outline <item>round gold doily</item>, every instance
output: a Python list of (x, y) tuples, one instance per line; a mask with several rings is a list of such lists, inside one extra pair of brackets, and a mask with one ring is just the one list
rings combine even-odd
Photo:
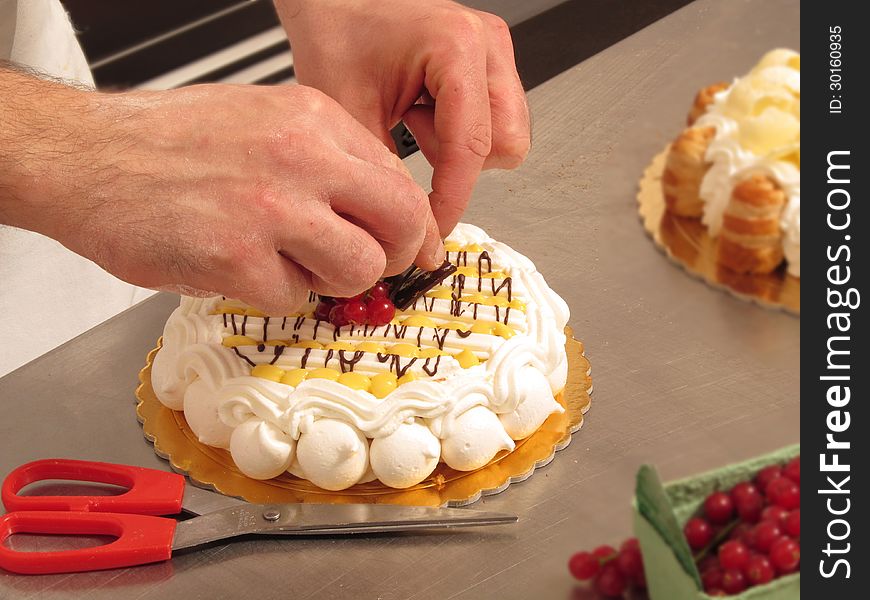
[(188, 476), (197, 484), (212, 488), (221, 493), (258, 503), (310, 502), (315, 503), (383, 503), (428, 506), (463, 506), (474, 502), (484, 495), (499, 493), (513, 483), (525, 480), (539, 467), (549, 464), (555, 452), (569, 445), (573, 433), (581, 428), (584, 413), (590, 408), (592, 385), (589, 362), (584, 356), (582, 343), (573, 339), (570, 328), (566, 328), (568, 340), (566, 346), (569, 362), (566, 389), (555, 398), (567, 409), (564, 413), (550, 416), (534, 434), (517, 442), (514, 452), (498, 454), (486, 467), (470, 472), (456, 471), (441, 463), (427, 479), (411, 488), (400, 490), (388, 487), (377, 481), (356, 485), (340, 492), (326, 491), (307, 481), (286, 473), (276, 478), (264, 481), (247, 478), (237, 469), (227, 451), (201, 444), (186, 423), (183, 413), (169, 409), (157, 400), (151, 384), (151, 368), (154, 357), (162, 345), (162, 337), (148, 355), (146, 365), (139, 373), (137, 414), (146, 438), (153, 443), (156, 454), (169, 461), (173, 469)]
[(656, 156), (644, 172), (638, 195), (639, 211), (644, 227), (655, 243), (674, 262), (691, 274), (703, 280), (714, 287), (725, 290), (737, 297), (769, 308), (780, 309), (796, 315), (800, 315), (800, 278), (788, 275), (782, 265), (773, 273), (761, 275), (739, 274), (716, 263), (716, 248), (717, 240), (709, 235), (707, 229), (699, 219), (676, 216), (666, 211), (661, 181), (668, 149)]

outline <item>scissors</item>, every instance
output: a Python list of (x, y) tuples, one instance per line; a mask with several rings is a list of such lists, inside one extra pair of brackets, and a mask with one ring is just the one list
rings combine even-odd
[[(460, 509), (368, 504), (253, 504), (193, 486), (180, 474), (119, 464), (63, 459), (45, 459), (24, 464), (11, 472), (2, 484), (2, 501), (9, 512), (0, 517), (0, 566), (7, 571), (24, 574), (70, 573), (133, 566), (166, 560), (176, 551), (248, 534), (277, 535), (330, 535), (356, 533), (393, 532), (512, 523), (517, 521), (517, 515)], [(33, 552), (16, 551), (3, 544), (6, 539), (16, 533), (114, 536), (116, 540), (101, 546), (72, 550)], [(17, 493), (28, 484), (47, 480), (64, 480), (111, 484), (127, 488), (127, 492), (112, 496), (22, 496)], [(180, 521), (155, 515), (176, 515), (183, 512), (199, 516)]]

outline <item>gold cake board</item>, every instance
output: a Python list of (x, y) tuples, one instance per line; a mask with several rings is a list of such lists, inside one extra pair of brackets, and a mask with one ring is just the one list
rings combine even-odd
[(168, 460), (174, 470), (188, 476), (196, 484), (255, 503), (307, 502), (312, 503), (379, 503), (427, 506), (462, 506), (475, 502), (482, 496), (501, 492), (511, 484), (526, 480), (537, 468), (549, 464), (555, 452), (566, 447), (583, 423), (583, 415), (590, 408), (592, 385), (589, 362), (584, 355), (582, 343), (573, 339), (571, 329), (567, 328), (568, 377), (565, 390), (555, 398), (566, 409), (564, 413), (551, 415), (534, 434), (517, 442), (514, 451), (500, 453), (486, 466), (478, 470), (466, 472), (454, 470), (440, 462), (432, 474), (419, 484), (403, 490), (388, 487), (376, 480), (336, 492), (324, 490), (307, 481), (286, 473), (271, 480), (254, 480), (243, 475), (234, 464), (228, 451), (203, 445), (187, 424), (182, 412), (169, 409), (157, 399), (151, 384), (151, 369), (154, 357), (162, 345), (162, 338), (148, 355), (146, 365), (139, 373), (140, 384), (136, 391), (138, 402), (136, 412), (146, 438), (153, 443), (155, 452), (161, 457)]
[(654, 158), (643, 174), (638, 195), (639, 213), (645, 229), (657, 246), (670, 259), (690, 274), (704, 281), (711, 286), (728, 292), (733, 296), (773, 309), (780, 309), (795, 315), (800, 315), (800, 279), (787, 274), (783, 265), (770, 274), (740, 274), (716, 263), (717, 240), (709, 235), (707, 229), (698, 218), (680, 217), (666, 211), (661, 181), (669, 146)]

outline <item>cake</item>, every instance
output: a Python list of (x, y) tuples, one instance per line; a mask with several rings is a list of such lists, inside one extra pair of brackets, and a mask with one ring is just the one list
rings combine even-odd
[(774, 271), (785, 261), (787, 274), (800, 278), (800, 55), (792, 50), (776, 49), (767, 53), (749, 73), (730, 84), (718, 83), (703, 89), (698, 93), (687, 119), (688, 125), (673, 142), (667, 155), (661, 182), (667, 210), (680, 217), (699, 218), (713, 237), (718, 238), (716, 256), (719, 264), (739, 273), (765, 274)]
[(229, 298), (184, 298), (165, 324), (162, 346), (153, 361), (152, 384), (158, 400), (172, 410), (183, 411), (187, 424), (202, 444), (228, 450), (238, 469), (249, 478), (268, 479), (289, 473), (330, 491), (376, 480), (391, 488), (408, 488), (426, 479), (441, 462), (461, 472), (479, 469), (537, 430), (550, 414), (565, 410), (554, 397), (564, 389), (567, 373), (565, 328), (569, 314), (567, 305), (548, 285), (529, 259), (470, 224), (459, 224), (444, 242), (451, 274), (435, 281), (433, 286), (384, 324), (332, 324), (320, 314), (324, 301), (311, 292), (308, 303), (293, 315), (268, 315)]

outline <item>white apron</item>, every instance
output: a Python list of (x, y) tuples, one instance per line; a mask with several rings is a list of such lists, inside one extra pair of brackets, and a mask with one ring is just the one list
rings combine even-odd
[[(55, 241), (35, 233), (0, 224), (0, 317), (3, 323), (0, 329), (0, 377), (149, 296), (154, 292), (132, 286), (113, 277), (91, 262), (73, 253)], [(47, 74), (78, 82), (93, 87), (92, 77), (67, 15), (57, 0), (0, 0), (0, 58), (37, 69)]]

